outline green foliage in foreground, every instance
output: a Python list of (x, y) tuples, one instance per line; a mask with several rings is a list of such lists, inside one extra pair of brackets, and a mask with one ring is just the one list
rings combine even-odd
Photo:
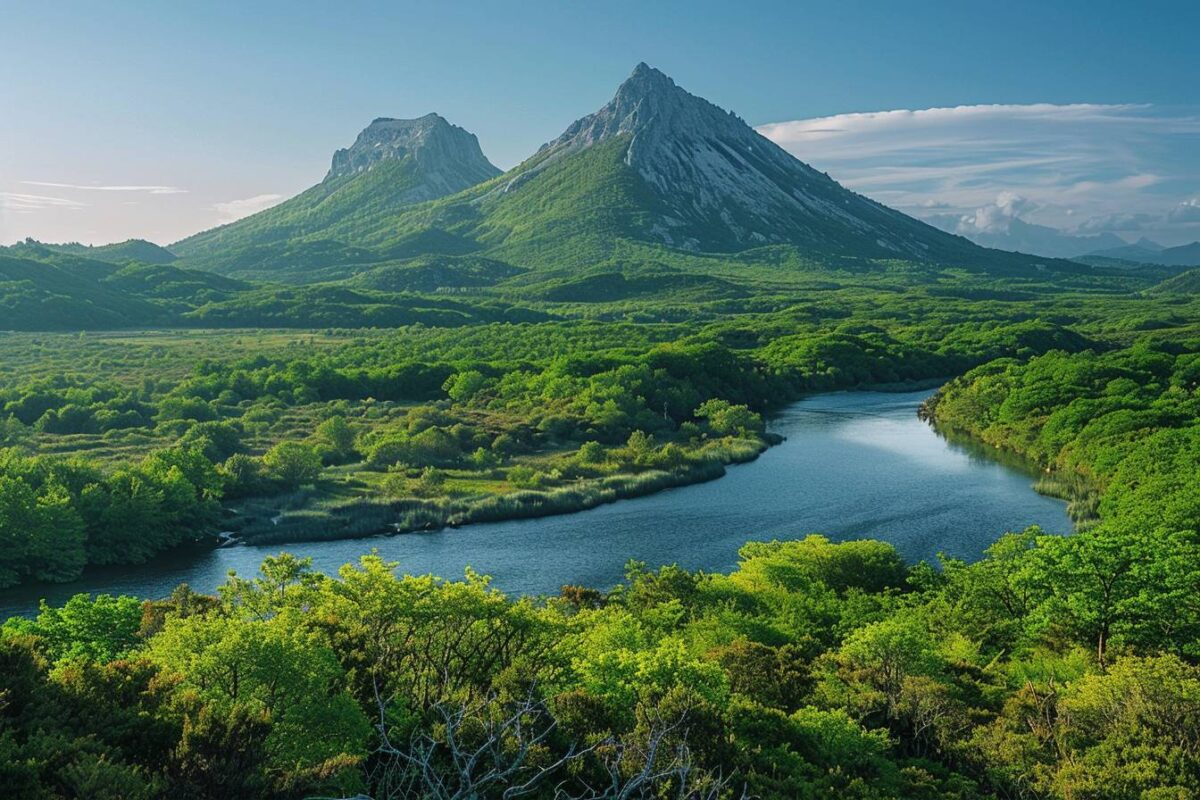
[(366, 794), (375, 797), (457, 796), (500, 798), (515, 785), (529, 785), (528, 797), (972, 798), (976, 797), (1117, 798), (1186, 797), (1200, 790), (1200, 671), (1188, 653), (1196, 638), (1171, 605), (1143, 606), (1136, 620), (1156, 638), (1116, 632), (1102, 663), (1091, 638), (1106, 598), (1061, 577), (1076, 573), (1077, 551), (1032, 530), (1003, 538), (976, 564), (906, 567), (889, 544), (866, 541), (833, 544), (822, 538), (745, 545), (737, 572), (722, 576), (630, 564), (627, 582), (608, 593), (565, 586), (559, 598), (512, 600), (471, 572), (460, 582), (394, 575), (393, 566), (371, 556), (327, 579), (288, 554), (266, 560), (258, 578), (231, 577), (214, 600), (181, 589), (165, 601), (79, 597), (32, 620), (12, 619), (0, 631), (0, 779), (11, 797), (291, 797)]

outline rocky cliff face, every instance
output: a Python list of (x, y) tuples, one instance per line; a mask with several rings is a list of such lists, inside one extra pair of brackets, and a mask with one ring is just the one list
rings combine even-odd
[(412, 201), (417, 202), (452, 194), (498, 175), (500, 171), (486, 159), (474, 134), (450, 123), (439, 115), (433, 113), (411, 120), (378, 118), (360, 133), (352, 146), (335, 152), (326, 181), (332, 180), (369, 171), (386, 160), (412, 158), (421, 175), (420, 185), (414, 187)]
[(666, 244), (693, 249), (734, 249), (779, 242), (800, 243), (831, 252), (869, 252), (875, 255), (923, 256), (970, 246), (965, 240), (945, 233), (849, 191), (761, 135), (735, 115), (681, 89), (666, 74), (640, 63), (606, 106), (570, 126), (560, 137), (543, 146), (534, 160), (541, 166), (615, 137), (628, 138), (625, 161), (651, 187), (666, 212), (660, 215), (652, 231)]

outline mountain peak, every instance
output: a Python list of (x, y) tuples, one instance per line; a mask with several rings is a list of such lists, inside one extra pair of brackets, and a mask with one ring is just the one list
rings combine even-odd
[(437, 113), (430, 113), (414, 119), (376, 118), (358, 135), (352, 147), (335, 151), (326, 181), (368, 171), (385, 161), (411, 158), (423, 172), (433, 174), (454, 173), (456, 178), (446, 184), (462, 184), (459, 189), (490, 178), (500, 173), (483, 155), (476, 137), (461, 127), (452, 124)]
[(618, 94), (627, 89), (644, 92), (651, 91), (682, 91), (669, 76), (644, 62), (640, 62), (618, 90)]
[(544, 146), (540, 152), (550, 151), (554, 155), (573, 152), (616, 136), (628, 135), (636, 142), (639, 150), (645, 152), (652, 144), (687, 136), (718, 131), (729, 133), (731, 128), (750, 130), (737, 116), (681, 88), (666, 74), (642, 62), (618, 88), (612, 99), (598, 111), (575, 122), (557, 139)]
[(650, 237), (670, 246), (693, 250), (734, 250), (776, 243), (797, 243), (818, 251), (868, 253), (875, 256), (928, 258), (960, 253), (971, 245), (849, 191), (770, 141), (733, 113), (682, 89), (667, 75), (643, 62), (620, 84), (611, 100), (596, 112), (576, 121), (558, 138), (544, 146), (508, 187), (514, 190), (554, 163), (606, 142), (613, 142), (625, 167), (638, 175), (656, 200), (647, 225)]

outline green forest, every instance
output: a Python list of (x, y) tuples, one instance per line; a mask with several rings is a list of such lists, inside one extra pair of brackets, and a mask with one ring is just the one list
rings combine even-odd
[(569, 511), (719, 475), (727, 464), (756, 457), (771, 445), (771, 411), (813, 391), (872, 386), (942, 385), (921, 411), (942, 432), (1013, 452), (1039, 467), (1038, 490), (1070, 500), (1075, 535), (1000, 531), (983, 561), (909, 564), (882, 541), (750, 541), (727, 576), (631, 562), (619, 587), (564, 586), (556, 597), (507, 597), (474, 572), (459, 580), (405, 576), (375, 556), (326, 577), (288, 553), (268, 559), (257, 576), (231, 576), (214, 597), (180, 586), (168, 599), (84, 595), (4, 624), (0, 640), (0, 782), (13, 797), (468, 797), (1189, 798), (1200, 790), (1200, 449), (1195, 432), (1200, 374), (1200, 314), (1191, 296), (1150, 291), (1162, 276), (1124, 272), (1028, 280), (1024, 289), (1000, 289), (993, 277), (947, 272), (932, 286), (925, 271), (890, 267), (870, 271), (785, 269), (797, 288), (788, 302), (758, 293), (677, 319), (669, 290), (642, 300), (542, 303), (543, 320), (367, 328), (103, 331), (1, 335), (0, 583), (71, 580), (90, 564), (136, 563), (225, 529), (248, 541), (284, 543)]

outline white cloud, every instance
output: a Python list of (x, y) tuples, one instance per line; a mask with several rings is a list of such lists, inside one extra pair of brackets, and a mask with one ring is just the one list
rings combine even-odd
[(1181, 203), (1171, 210), (1169, 214), (1169, 220), (1174, 223), (1200, 223), (1200, 197), (1195, 197)]
[(757, 127), (760, 133), (784, 147), (791, 143), (841, 137), (847, 134), (880, 133), (889, 131), (940, 128), (966, 123), (992, 122), (1019, 119), (1051, 122), (1060, 121), (1095, 123), (1126, 119), (1126, 113), (1151, 108), (1140, 104), (1064, 104), (981, 104), (911, 110), (906, 109), (860, 113), (850, 113), (824, 117), (767, 124)]
[[(1145, 104), (1040, 104), (1000, 104), (856, 113), (762, 125), (758, 131), (800, 158), (857, 191), (912, 214), (968, 230), (1004, 231), (1014, 218), (1062, 230), (1098, 232), (1138, 229), (1166, 239), (1188, 236), (1175, 223), (1190, 219), (1193, 211), (1185, 205), (1200, 180), (1200, 108), (1163, 109)], [(1002, 197), (1021, 198), (1020, 207), (1000, 201)]]
[(86, 207), (86, 204), (65, 198), (9, 192), (0, 192), (0, 209), (12, 213), (24, 214), (53, 209), (77, 209)]
[(151, 185), (87, 185), (63, 183), (40, 181), (21, 181), (25, 185), (76, 190), (114, 192), (140, 192), (157, 195), (178, 194), (188, 193), (186, 189), (171, 186)]
[(246, 217), (275, 205), (285, 197), (279, 194), (261, 194), (248, 198), (217, 203), (213, 206), (220, 216), (219, 223), (224, 224)]
[(994, 202), (977, 208), (973, 214), (963, 216), (957, 226), (957, 232), (964, 235), (975, 233), (1006, 233), (1010, 228), (1013, 220), (1038, 208), (1037, 204), (1024, 197), (1009, 191), (1003, 191), (998, 194)]

